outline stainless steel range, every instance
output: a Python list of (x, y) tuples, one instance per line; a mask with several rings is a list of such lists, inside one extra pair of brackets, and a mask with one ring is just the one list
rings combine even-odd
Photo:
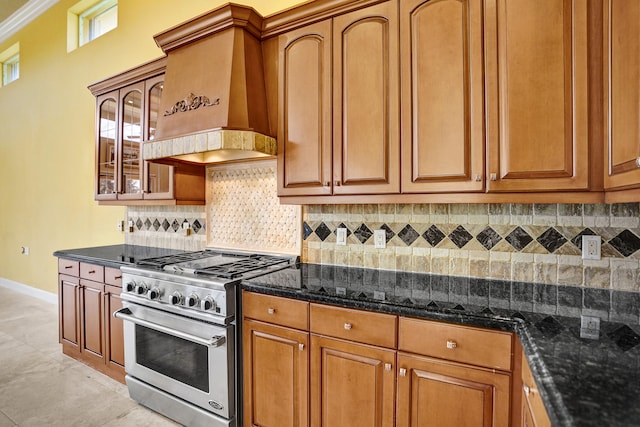
[(132, 399), (185, 425), (192, 426), (232, 427), (239, 424), (238, 405), (239, 364), (237, 358), (240, 339), (236, 337), (237, 285), (241, 280), (254, 277), (287, 267), (297, 260), (292, 256), (208, 250), (140, 260), (134, 267), (121, 266), (123, 285), (123, 308), (113, 314), (124, 321), (124, 335), (126, 382)]

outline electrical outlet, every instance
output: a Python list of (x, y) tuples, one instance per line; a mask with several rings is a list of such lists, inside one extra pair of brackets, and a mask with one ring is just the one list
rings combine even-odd
[(347, 229), (345, 228), (337, 228), (336, 231), (336, 245), (343, 246), (347, 245), (346, 244), (347, 234)]
[(600, 325), (600, 318), (595, 316), (581, 315), (581, 319), (580, 338), (599, 339)]
[(597, 260), (601, 259), (601, 240), (600, 236), (586, 235), (582, 235), (582, 259), (586, 259)]
[(379, 249), (383, 249), (386, 248), (386, 232), (384, 229), (374, 230), (374, 247)]
[(25, 255), (29, 255), (30, 254), (30, 250), (28, 246), (22, 246), (21, 249), (21, 254)]
[(122, 220), (117, 222), (117, 229), (119, 232), (123, 232), (124, 230), (124, 220), (123, 222)]

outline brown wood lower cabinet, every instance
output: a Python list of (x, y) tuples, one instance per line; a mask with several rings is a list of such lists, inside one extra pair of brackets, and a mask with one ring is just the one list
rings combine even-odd
[(521, 402), (522, 420), (521, 427), (551, 427), (551, 423), (543, 403), (525, 355), (522, 353), (522, 389)]
[(244, 427), (331, 427), (335, 426), (392, 427), (466, 427), (508, 427), (511, 423), (512, 371), (519, 369), (513, 360), (513, 334), (431, 321), (299, 301), (243, 291)]
[(59, 303), (59, 339), (64, 354), (79, 360), (124, 384), (124, 365), (123, 328), (121, 320), (113, 318), (112, 313), (121, 307), (120, 297), (121, 287), (120, 269), (59, 258), (59, 283), (58, 287)]
[(509, 426), (510, 414), (510, 374), (431, 358), (399, 353), (398, 358), (399, 374), (398, 378), (397, 427), (456, 427), (467, 426), (490, 427)]

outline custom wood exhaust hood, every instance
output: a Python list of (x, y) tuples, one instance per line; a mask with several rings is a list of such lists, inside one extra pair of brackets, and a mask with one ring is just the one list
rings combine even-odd
[(276, 140), (272, 136), (269, 124), (260, 35), (263, 18), (253, 8), (232, 4), (228, 4), (153, 36), (156, 43), (168, 56), (155, 140), (143, 143), (143, 160), (165, 163), (185, 162), (205, 164), (231, 160), (270, 156), (276, 154)]

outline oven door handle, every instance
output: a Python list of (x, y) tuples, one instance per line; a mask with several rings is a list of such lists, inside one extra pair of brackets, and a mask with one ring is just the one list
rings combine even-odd
[(122, 320), (132, 322), (132, 323), (152, 329), (193, 342), (210, 347), (221, 347), (226, 341), (225, 336), (215, 336), (210, 339), (203, 338), (187, 333), (183, 332), (161, 325), (133, 316), (131, 312), (128, 308), (123, 308), (114, 312), (113, 316)]

